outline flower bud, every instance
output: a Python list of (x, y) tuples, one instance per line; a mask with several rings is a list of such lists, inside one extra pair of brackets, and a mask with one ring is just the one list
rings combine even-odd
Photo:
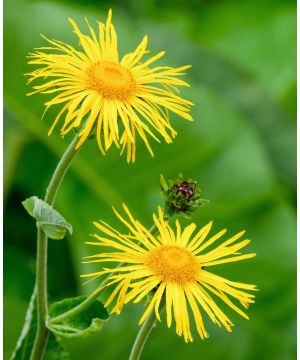
[(210, 201), (200, 198), (201, 192), (200, 188), (195, 181), (191, 178), (184, 178), (181, 173), (178, 176), (172, 179), (165, 180), (162, 174), (160, 177), (160, 183), (162, 191), (161, 196), (165, 202), (165, 216), (172, 216), (173, 214), (182, 215), (187, 218), (190, 218), (190, 214), (195, 211), (200, 207), (204, 205)]

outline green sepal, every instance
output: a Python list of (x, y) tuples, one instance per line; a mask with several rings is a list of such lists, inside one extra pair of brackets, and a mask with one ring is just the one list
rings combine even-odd
[[(94, 123), (91, 129), (87, 138), (88, 139), (92, 139), (96, 138), (96, 130), (97, 128), (96, 123)], [(82, 126), (75, 126), (77, 127), (73, 127), (73, 130), (76, 135), (79, 135), (80, 131), (82, 128)], [(90, 118), (86, 117), (84, 119), (84, 127), (88, 121), (88, 119)]]
[(37, 221), (37, 225), (41, 227), (49, 238), (58, 240), (63, 239), (65, 235), (67, 230), (68, 230), (71, 235), (73, 231), (72, 225), (65, 220), (63, 216), (58, 213), (54, 208), (42, 200), (35, 196), (33, 196), (21, 202), (28, 213)]
[(78, 297), (65, 299), (59, 302), (52, 304), (49, 309), (49, 313), (50, 319), (47, 323), (47, 327), (57, 336), (68, 338), (81, 337), (86, 337), (96, 332), (100, 331), (104, 323), (109, 317), (107, 310), (101, 302), (97, 300), (85, 308), (79, 313), (61, 322), (57, 323), (51, 322), (51, 319), (68, 311), (75, 307), (87, 298), (84, 296), (80, 296)]
[(168, 186), (167, 182), (162, 174), (160, 174), (160, 183), (162, 191), (166, 191), (168, 190)]

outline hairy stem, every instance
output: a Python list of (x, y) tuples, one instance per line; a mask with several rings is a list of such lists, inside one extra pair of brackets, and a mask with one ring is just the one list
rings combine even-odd
[[(33, 360), (42, 360), (47, 343), (49, 332), (46, 326), (46, 321), (48, 314), (47, 289), (47, 237), (44, 231), (38, 226), (37, 249), (36, 272), (36, 284), (35, 284), (37, 292), (37, 308), (38, 318), (37, 331), (30, 359)], [(49, 205), (53, 206), (58, 190), (65, 175), (73, 159), (77, 153), (75, 149), (77, 141), (77, 136), (75, 136), (63, 155), (58, 164), (51, 179), (46, 192), (45, 200)]]
[[(155, 312), (153, 308), (141, 327), (136, 338), (133, 346), (131, 352), (129, 360), (139, 360), (143, 349), (146, 342), (153, 328), (155, 327), (157, 320)], [(159, 307), (159, 311), (162, 309), (165, 303), (163, 299), (162, 299)]]
[(35, 340), (31, 356), (31, 360), (37, 360), (42, 359), (43, 355), (47, 342), (48, 334), (48, 330), (45, 325), (45, 321), (47, 316), (48, 311), (47, 296), (47, 260), (47, 237), (43, 230), (38, 226), (37, 245), (37, 250), (36, 273), (36, 285), (37, 293), (36, 297), (38, 318), (37, 331)]

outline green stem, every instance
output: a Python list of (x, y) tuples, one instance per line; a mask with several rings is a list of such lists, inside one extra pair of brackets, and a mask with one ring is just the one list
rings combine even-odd
[(37, 330), (36, 336), (31, 356), (31, 360), (37, 360), (42, 359), (47, 342), (48, 336), (48, 330), (45, 325), (45, 321), (47, 316), (47, 310), (48, 306), (47, 301), (47, 255), (47, 237), (43, 230), (38, 226), (37, 249), (36, 278), (36, 284), (37, 294), (36, 296), (38, 317)]
[[(47, 237), (44, 231), (38, 226), (37, 249), (36, 272), (37, 301), (37, 310), (38, 318), (37, 331), (30, 360), (38, 360), (42, 359), (47, 343), (49, 332), (46, 326), (46, 320), (48, 316), (47, 287)], [(58, 190), (65, 175), (72, 161), (77, 153), (75, 147), (78, 139), (76, 135), (63, 155), (58, 164), (51, 179), (46, 192), (45, 200), (49, 205), (53, 206)]]
[[(99, 294), (99, 292), (94, 292), (82, 302), (78, 305), (72, 309), (68, 311), (49, 320), (49, 322), (54, 323), (59, 323), (64, 321), (76, 315), (93, 303), (97, 298)], [(101, 283), (100, 287), (102, 285)]]
[(45, 200), (48, 204), (52, 206), (54, 204), (58, 190), (65, 175), (70, 166), (72, 161), (78, 152), (78, 150), (75, 150), (76, 145), (78, 141), (78, 139), (77, 135), (76, 135), (64, 153), (57, 166), (51, 179), (48, 187), (46, 193)]
[[(146, 342), (153, 328), (155, 327), (157, 320), (154, 308), (153, 308), (141, 327), (136, 338), (133, 346), (131, 352), (129, 360), (139, 360), (143, 349)], [(165, 304), (165, 300), (162, 299), (160, 303), (158, 311), (159, 311), (163, 308)], [(170, 216), (165, 216), (165, 219), (167, 222), (170, 218)], [(156, 232), (157, 228), (156, 229), (154, 233)]]
[[(139, 331), (132, 348), (129, 360), (139, 360), (143, 349), (146, 342), (152, 330), (155, 327), (157, 320), (154, 308), (152, 310), (144, 322)], [(162, 299), (159, 307), (159, 311), (162, 309), (165, 303)]]
[[(79, 313), (95, 301), (99, 295), (99, 291), (95, 291), (81, 303), (72, 309), (49, 320), (52, 323), (59, 323), (78, 314)], [(156, 224), (153, 224), (149, 231), (152, 235), (155, 235), (158, 229), (157, 228)], [(100, 288), (105, 285), (108, 281), (111, 275), (109, 275), (102, 281), (99, 287)], [(121, 267), (126, 263), (120, 263), (115, 267)]]

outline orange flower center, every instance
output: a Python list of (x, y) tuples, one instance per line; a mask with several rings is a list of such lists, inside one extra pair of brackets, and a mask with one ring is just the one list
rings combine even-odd
[(200, 271), (200, 265), (192, 254), (185, 249), (178, 246), (164, 246), (154, 249), (148, 256), (145, 263), (146, 266), (150, 267), (154, 274), (161, 277), (162, 281), (177, 282), (175, 283), (183, 284), (189, 282), (195, 281)]
[(88, 79), (88, 84), (89, 88), (95, 90), (105, 98), (125, 101), (131, 98), (135, 92), (136, 88), (136, 83), (131, 73), (126, 69), (120, 65), (115, 63), (102, 61), (104, 62), (98, 62), (90, 66), (87, 71)]

